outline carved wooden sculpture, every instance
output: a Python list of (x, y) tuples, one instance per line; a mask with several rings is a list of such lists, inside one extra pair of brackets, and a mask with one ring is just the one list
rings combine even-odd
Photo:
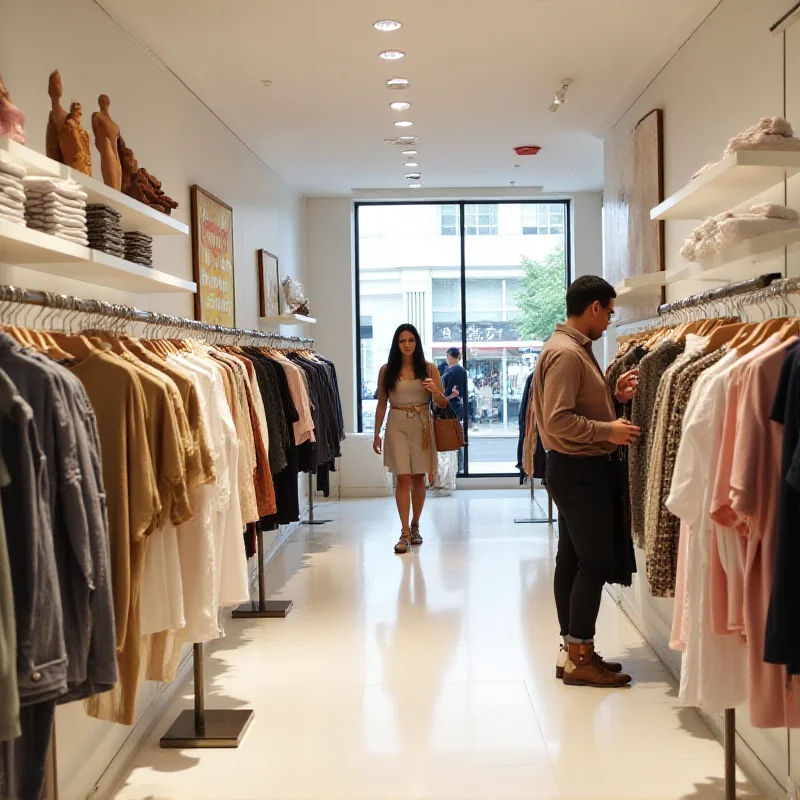
[(100, 154), (101, 160), (101, 170), (105, 184), (117, 190), (121, 190), (122, 182), (122, 170), (118, 146), (120, 132), (118, 127), (109, 114), (110, 100), (107, 95), (101, 95), (98, 99), (100, 110), (93, 113), (92, 118), (92, 128), (95, 138), (95, 144)]
[(46, 133), (46, 155), (50, 158), (63, 163), (58, 131), (64, 126), (67, 114), (60, 102), (63, 94), (63, 88), (60, 73), (56, 70), (49, 76), (48, 91), (51, 101), (51, 108)]
[(82, 111), (80, 103), (72, 102), (69, 113), (64, 110), (61, 102), (63, 87), (59, 72), (55, 70), (49, 77), (48, 93), (51, 99), (51, 107), (46, 134), (46, 152), (47, 156), (83, 173), (91, 177), (91, 152), (89, 135), (82, 126)]
[(73, 102), (71, 106), (64, 125), (59, 132), (59, 139), (62, 155), (62, 163), (91, 177), (92, 171), (90, 139), (88, 132), (82, 126), (82, 112), (81, 103)]
[(170, 216), (172, 210), (178, 207), (178, 203), (164, 193), (161, 188), (161, 182), (145, 169), (140, 167), (132, 150), (126, 146), (124, 139), (120, 136), (118, 140), (118, 148), (122, 170), (122, 191), (137, 200)]

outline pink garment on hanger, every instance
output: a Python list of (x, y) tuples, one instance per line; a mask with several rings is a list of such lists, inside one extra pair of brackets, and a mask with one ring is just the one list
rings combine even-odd
[(737, 523), (747, 530), (744, 595), (744, 617), (747, 640), (749, 705), (752, 725), (762, 728), (800, 727), (800, 695), (788, 685), (785, 666), (765, 663), (763, 657), (766, 620), (773, 578), (782, 442), (782, 428), (769, 417), (789, 341), (749, 363), (742, 376), (735, 449), (730, 481), (731, 508), (737, 514)]

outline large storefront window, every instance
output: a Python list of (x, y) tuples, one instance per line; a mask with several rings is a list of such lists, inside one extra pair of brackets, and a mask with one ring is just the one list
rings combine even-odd
[[(358, 210), (358, 286), (360, 314), (361, 430), (373, 430), (378, 372), (386, 359), (395, 327), (409, 321), (419, 329), (427, 356), (445, 372), (448, 348), (459, 348), (468, 376), (468, 395), (464, 403), (467, 443), (463, 461), (463, 475), (511, 474), (515, 472), (520, 404), (526, 382), (542, 346), (557, 321), (563, 319), (568, 256), (568, 203), (524, 203), (359, 205)], [(461, 259), (461, 232), (465, 237), (464, 264)]]

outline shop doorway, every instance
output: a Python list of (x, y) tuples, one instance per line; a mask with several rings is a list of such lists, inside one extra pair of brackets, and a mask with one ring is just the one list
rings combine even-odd
[(427, 356), (444, 372), (447, 368), (447, 350), (456, 347), (468, 375), (468, 395), (463, 404), (466, 447), (459, 460), (461, 477), (509, 476), (517, 473), (518, 418), (525, 384), (545, 341), (564, 314), (564, 297), (568, 279), (570, 212), (569, 201), (492, 202), (488, 203), (357, 203), (355, 221), (358, 328), (358, 431), (374, 431), (378, 371), (387, 358), (394, 328), (407, 321), (418, 327)]

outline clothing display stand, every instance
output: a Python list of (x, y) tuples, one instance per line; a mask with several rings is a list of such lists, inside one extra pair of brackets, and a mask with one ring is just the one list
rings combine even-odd
[(247, 709), (222, 709), (206, 710), (204, 688), (204, 649), (202, 643), (194, 643), (193, 648), (194, 676), (194, 709), (182, 711), (160, 742), (161, 748), (179, 749), (198, 748), (235, 748), (239, 746), (244, 735), (254, 718), (254, 711)]
[[(552, 524), (554, 520), (553, 515), (553, 502), (548, 490), (547, 494), (548, 498), (548, 513), (547, 518), (540, 517), (518, 518), (513, 519), (515, 524)], [(534, 482), (532, 478), (530, 480), (530, 485), (531, 503), (538, 506), (535, 500), (534, 493)]]
[(293, 607), (293, 601), (269, 601), (265, 599), (265, 579), (263, 533), (259, 528), (257, 532), (258, 584), (258, 600), (242, 604), (232, 611), (232, 617), (236, 619), (265, 618), (285, 618)]
[(725, 800), (736, 800), (736, 734), (735, 709), (726, 709), (724, 713), (724, 742), (725, 764), (724, 774), (725, 788)]
[(309, 472), (308, 477), (308, 498), (309, 508), (308, 519), (300, 523), (304, 525), (321, 525), (333, 521), (331, 520), (316, 520), (314, 517), (314, 498), (313, 477), (313, 473)]

